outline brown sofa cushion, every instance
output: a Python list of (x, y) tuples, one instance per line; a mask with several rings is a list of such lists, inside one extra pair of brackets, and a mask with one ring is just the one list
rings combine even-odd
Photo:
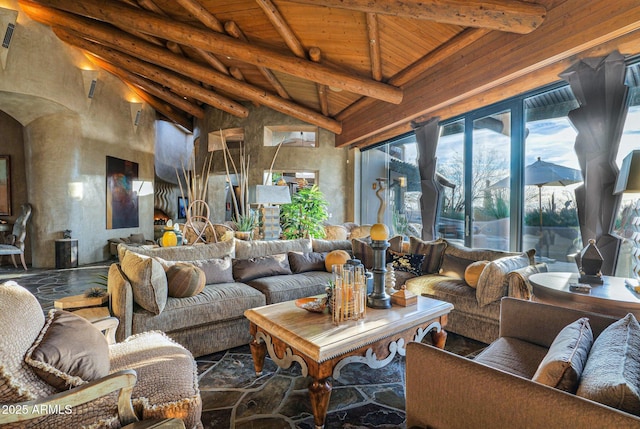
[(422, 274), (434, 274), (438, 273), (441, 267), (444, 253), (447, 246), (447, 242), (440, 239), (433, 241), (424, 241), (416, 237), (411, 236), (409, 239), (409, 253), (416, 254), (421, 254), (425, 255), (422, 268)]
[[(359, 259), (367, 269), (373, 269), (374, 255), (373, 250), (371, 247), (371, 240), (369, 236), (365, 238), (356, 238), (352, 239), (353, 255), (355, 259)], [(385, 256), (386, 261), (390, 259), (390, 251), (401, 253), (402, 251), (403, 236), (397, 235), (388, 239), (389, 246)]]
[(206, 283), (206, 277), (203, 270), (190, 263), (182, 262), (178, 262), (166, 270), (168, 285), (168, 295), (177, 298), (182, 298), (194, 296), (202, 292)]
[(47, 321), (38, 337), (25, 356), (25, 362), (33, 368), (35, 373), (49, 384), (61, 391), (101, 378), (109, 374), (110, 367), (109, 348), (105, 336), (87, 320), (70, 312), (62, 310), (51, 310)]
[(326, 271), (325, 260), (327, 253), (313, 252), (306, 253), (290, 252), (288, 254), (289, 263), (292, 273), (301, 273), (311, 271)]
[(286, 253), (279, 255), (268, 256), (246, 259), (233, 259), (233, 275), (235, 280), (239, 282), (246, 282), (257, 278), (281, 275), (292, 274)]
[(595, 340), (588, 357), (576, 395), (640, 416), (640, 325), (632, 313), (630, 313), (622, 319), (610, 325)]
[(534, 381), (571, 393), (575, 393), (593, 342), (593, 334), (588, 319), (584, 317), (568, 325), (559, 332), (551, 345), (547, 354), (541, 363), (533, 377)]
[(460, 257), (445, 253), (443, 258), (442, 263), (440, 270), (440, 274), (448, 277), (460, 279), (464, 279), (466, 269), (468, 266), (476, 261), (472, 259), (468, 259)]

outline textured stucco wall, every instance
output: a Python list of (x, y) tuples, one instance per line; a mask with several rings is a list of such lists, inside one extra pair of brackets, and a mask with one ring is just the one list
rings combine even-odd
[[(33, 215), (29, 231), (31, 253), (27, 255), (34, 267), (53, 267), (55, 263), (54, 240), (62, 237), (62, 231), (70, 229), (79, 242), (79, 263), (85, 264), (108, 259), (107, 238), (125, 237), (132, 233), (142, 232), (150, 239), (153, 235), (153, 196), (139, 197), (139, 228), (106, 230), (106, 155), (139, 163), (139, 178), (153, 181), (154, 175), (155, 112), (144, 104), (138, 128), (133, 125), (130, 104), (132, 93), (121, 81), (104, 72), (97, 73), (98, 82), (94, 98), (88, 100), (80, 68), (90, 64), (81, 52), (61, 43), (47, 27), (32, 21), (20, 10), (15, 31), (8, 54), (6, 67), (0, 71), (0, 109), (14, 120), (0, 115), (0, 126), (16, 127), (16, 122), (22, 126), (21, 133), (12, 132), (10, 139), (3, 139), (1, 153), (23, 154), (22, 161), (12, 159), (12, 182), (24, 184), (18, 190), (13, 185), (14, 208), (27, 201), (33, 205)], [(73, 198), (69, 193), (69, 183), (82, 183), (82, 197)], [(5, 8), (19, 9), (17, 2), (3, 2)]]
[[(335, 148), (335, 134), (319, 128), (319, 147), (314, 148), (298, 147), (283, 147), (279, 152), (274, 165), (274, 170), (317, 170), (319, 187), (329, 202), (330, 223), (341, 223), (352, 218), (348, 208), (352, 186), (348, 179), (351, 166), (348, 150)], [(246, 151), (250, 158), (249, 184), (251, 189), (257, 184), (262, 184), (264, 171), (269, 169), (276, 150), (274, 146), (263, 146), (264, 126), (308, 124), (265, 107), (256, 107), (247, 103), (246, 106), (250, 111), (248, 119), (238, 118), (218, 110), (208, 109), (202, 128), (202, 133), (197, 145), (198, 158), (200, 162), (207, 156), (208, 133), (229, 128), (244, 128)], [(209, 182), (208, 200), (211, 206), (212, 220), (216, 222), (223, 220), (225, 197), (224, 187), (225, 182), (218, 177), (214, 177)], [(213, 174), (225, 174), (223, 151), (216, 151), (214, 155)], [(249, 193), (253, 195), (253, 188)]]

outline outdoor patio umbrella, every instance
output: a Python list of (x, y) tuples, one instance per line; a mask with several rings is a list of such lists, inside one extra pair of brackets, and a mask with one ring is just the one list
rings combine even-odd
[[(525, 185), (530, 186), (538, 186), (539, 211), (540, 217), (540, 227), (542, 227), (542, 210), (541, 191), (543, 186), (565, 186), (581, 182), (583, 181), (581, 173), (579, 170), (553, 163), (542, 161), (539, 156), (535, 162), (525, 167)], [(493, 184), (490, 188), (500, 188), (509, 187), (510, 178), (508, 177)]]

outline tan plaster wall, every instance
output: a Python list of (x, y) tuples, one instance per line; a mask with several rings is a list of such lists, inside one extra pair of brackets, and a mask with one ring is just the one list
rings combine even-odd
[[(349, 202), (352, 188), (348, 172), (351, 167), (347, 149), (335, 147), (335, 134), (323, 129), (319, 129), (319, 147), (314, 148), (294, 147), (283, 147), (279, 152), (274, 165), (274, 170), (318, 170), (319, 187), (329, 202), (330, 223), (341, 223), (350, 219)], [(201, 162), (207, 154), (208, 133), (222, 129), (240, 127), (244, 128), (246, 150), (250, 160), (249, 184), (251, 189), (257, 184), (262, 184), (264, 171), (269, 169), (277, 147), (263, 145), (264, 126), (308, 124), (265, 107), (256, 107), (247, 103), (246, 106), (250, 111), (248, 119), (238, 118), (218, 110), (208, 109), (202, 128), (202, 132), (197, 147), (198, 158)], [(209, 182), (208, 200), (211, 206), (212, 220), (218, 222), (223, 221), (225, 197), (224, 189), (225, 181), (219, 177), (214, 177)], [(214, 173), (224, 174), (224, 160), (222, 151), (216, 151), (214, 155)], [(253, 196), (253, 189), (249, 192)]]
[[(12, 162), (12, 177), (25, 177), (22, 192), (34, 208), (29, 234), (31, 251), (30, 257), (34, 267), (53, 267), (55, 263), (54, 239), (62, 238), (62, 230), (71, 229), (73, 237), (79, 240), (79, 264), (85, 264), (108, 259), (107, 238), (126, 237), (132, 233), (142, 232), (148, 239), (153, 237), (153, 195), (138, 198), (140, 227), (114, 230), (106, 230), (106, 155), (138, 162), (140, 179), (154, 180), (155, 111), (144, 104), (139, 127), (134, 127), (129, 103), (132, 93), (121, 81), (104, 72), (98, 72), (98, 82), (94, 98), (90, 101), (86, 95), (80, 66), (89, 64), (81, 52), (61, 43), (47, 27), (29, 20), (25, 13), (20, 12), (5, 69), (0, 71), (0, 109), (16, 120), (0, 115), (0, 127), (22, 125), (21, 133), (14, 131), (9, 139), (3, 140), (0, 152), (23, 153), (23, 162)], [(69, 183), (82, 183), (82, 198), (73, 199), (69, 192)], [(19, 9), (17, 2), (4, 2), (2, 6)]]

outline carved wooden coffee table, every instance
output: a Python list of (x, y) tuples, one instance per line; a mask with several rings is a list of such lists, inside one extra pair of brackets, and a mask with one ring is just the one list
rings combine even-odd
[(289, 368), (294, 361), (300, 364), (303, 376), (310, 376), (312, 381), (309, 387), (309, 392), (316, 428), (323, 428), (332, 388), (330, 377), (339, 378), (341, 369), (346, 365), (355, 362), (365, 363), (372, 368), (380, 368), (391, 362), (397, 353), (404, 356), (406, 343), (410, 341), (421, 341), (430, 332), (433, 345), (444, 349), (447, 333), (442, 329), (446, 325), (448, 313), (454, 308), (452, 304), (425, 297), (419, 296), (417, 304), (409, 307), (394, 306), (390, 309), (367, 309), (366, 319), (357, 321), (347, 321), (336, 327), (328, 314), (308, 312), (295, 306), (294, 300), (246, 310), (245, 315), (250, 321), (250, 332), (254, 339), (250, 345), (257, 376), (261, 375), (266, 352), (280, 368)]

